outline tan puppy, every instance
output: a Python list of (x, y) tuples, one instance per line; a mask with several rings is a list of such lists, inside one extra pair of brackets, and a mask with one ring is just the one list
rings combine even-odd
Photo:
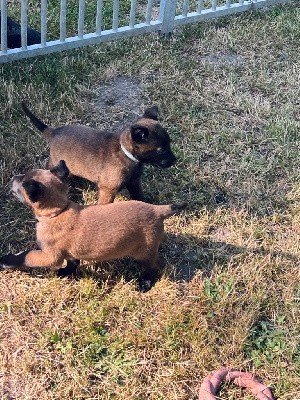
[(69, 200), (67, 196), (65, 181), (69, 173), (64, 161), (60, 161), (59, 165), (50, 170), (36, 169), (14, 177), (12, 183), (12, 192), (17, 199), (31, 206), (37, 219), (37, 243), (39, 250), (26, 251), (16, 255), (11, 254), (1, 257), (0, 262), (5, 268), (21, 267), (48, 267), (52, 269), (60, 269), (65, 259), (69, 261), (66, 269), (71, 270), (76, 268), (79, 259), (86, 260), (105, 261), (129, 256), (143, 263), (147, 269), (141, 281), (141, 289), (145, 291), (150, 288), (157, 278), (159, 269), (158, 256), (158, 250), (164, 229), (163, 220), (183, 209), (186, 204), (170, 205), (153, 205), (137, 201), (118, 202), (106, 205), (82, 206)]
[(170, 147), (170, 139), (168, 133), (158, 122), (158, 110), (156, 106), (146, 109), (143, 116), (135, 123), (119, 133), (100, 131), (83, 125), (72, 125), (60, 127), (55, 129), (47, 126), (30, 111), (26, 105), (22, 103), (23, 110), (33, 123), (46, 137), (50, 145), (50, 159), (47, 168), (53, 168), (61, 159), (65, 161), (72, 175), (88, 179), (98, 185), (99, 195), (98, 204), (112, 203), (116, 195), (122, 188), (127, 188), (132, 199), (137, 200), (144, 200), (140, 179), (143, 169), (143, 164), (150, 164), (162, 168), (169, 168), (177, 161)]

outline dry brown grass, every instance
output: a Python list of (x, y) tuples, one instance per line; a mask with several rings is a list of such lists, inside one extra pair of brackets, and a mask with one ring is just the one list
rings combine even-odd
[[(166, 225), (167, 234), (160, 250), (166, 264), (164, 278), (147, 294), (140, 294), (134, 288), (139, 269), (128, 260), (96, 266), (83, 264), (78, 279), (60, 280), (48, 271), (26, 272), (0, 272), (0, 400), (21, 399), (185, 400), (197, 398), (197, 386), (208, 372), (224, 365), (254, 372), (271, 386), (276, 397), (283, 400), (300, 399), (300, 334), (299, 213), (300, 209), (299, 182), (299, 68), (300, 13), (298, 2), (289, 6), (218, 20), (177, 30), (169, 41), (153, 35), (1, 66), (0, 111), (0, 224), (1, 254), (34, 247), (34, 221), (32, 213), (9, 197), (9, 180), (12, 175), (36, 166), (43, 167), (48, 156), (48, 149), (42, 137), (33, 130), (21, 111), (20, 100), (29, 99), (32, 109), (53, 125), (78, 122), (99, 126), (118, 126), (141, 112), (146, 105), (157, 104), (162, 108), (163, 124), (169, 128), (179, 163), (167, 172), (147, 168), (144, 180), (145, 191), (159, 204), (183, 200), (189, 201), (189, 210), (183, 215), (169, 219)], [(219, 395), (223, 399), (251, 399), (241, 389), (225, 386)], [(91, 186), (77, 182), (85, 203), (94, 203), (96, 195)], [(118, 99), (111, 99), (114, 86)]]

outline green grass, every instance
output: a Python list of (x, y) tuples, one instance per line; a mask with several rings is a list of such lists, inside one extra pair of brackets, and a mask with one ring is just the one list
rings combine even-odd
[[(9, 188), (11, 176), (34, 167), (44, 167), (48, 157), (48, 147), (42, 136), (35, 131), (21, 111), (21, 100), (26, 99), (33, 110), (52, 126), (74, 123), (82, 123), (100, 127), (109, 127), (143, 111), (146, 106), (156, 104), (161, 108), (162, 124), (169, 130), (178, 160), (176, 167), (163, 171), (148, 167), (143, 178), (144, 192), (158, 203), (188, 201), (188, 212), (166, 221), (166, 236), (160, 248), (166, 274), (149, 293), (140, 295), (135, 289), (135, 281), (139, 274), (138, 265), (126, 260), (97, 265), (82, 263), (78, 279), (61, 280), (45, 269), (33, 273), (0, 271), (0, 398), (53, 399), (149, 400), (197, 399), (197, 388), (207, 373), (224, 365), (256, 373), (271, 388), (277, 399), (295, 400), (300, 398), (299, 233), (300, 216), (299, 153), (300, 142), (299, 67), (300, 9), (296, 1), (290, 5), (189, 26), (176, 30), (170, 39), (159, 38), (156, 34), (0, 65), (0, 72), (0, 248), (1, 254), (33, 248), (35, 240), (35, 222), (31, 211), (10, 197)], [(119, 76), (143, 92), (137, 103), (130, 92), (116, 105), (99, 101), (109, 85), (116, 90)], [(225, 385), (218, 396), (225, 399), (254, 398), (240, 389)], [(96, 194), (90, 184), (79, 187), (87, 205), (96, 201)], [(87, 29), (93, 26), (92, 14), (93, 2), (88, 2)], [(57, 35), (57, 23), (54, 11), (50, 34)], [(69, 32), (76, 29), (76, 20), (71, 18)]]

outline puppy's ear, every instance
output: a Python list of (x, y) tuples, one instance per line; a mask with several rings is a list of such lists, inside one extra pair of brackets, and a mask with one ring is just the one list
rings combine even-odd
[(159, 110), (157, 106), (152, 106), (151, 108), (147, 108), (144, 112), (143, 118), (147, 118), (155, 120), (159, 120), (158, 119)]
[(137, 143), (144, 143), (148, 141), (149, 135), (149, 130), (145, 127), (141, 125), (137, 124), (136, 124), (131, 127), (131, 133), (133, 141)]
[(69, 174), (69, 170), (64, 160), (60, 160), (57, 166), (53, 167), (50, 171), (53, 175), (57, 176), (61, 181), (65, 181), (68, 178)]
[(33, 179), (30, 180), (26, 181), (25, 180), (22, 184), (31, 202), (37, 202), (44, 192), (45, 188), (45, 187), (42, 183), (37, 181)]

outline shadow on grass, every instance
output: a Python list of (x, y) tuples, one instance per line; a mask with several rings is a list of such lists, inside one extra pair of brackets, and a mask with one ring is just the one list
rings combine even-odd
[(271, 251), (267, 248), (259, 247), (252, 248), (229, 244), (224, 241), (219, 241), (197, 238), (191, 235), (175, 235), (169, 234), (166, 241), (162, 245), (162, 249), (161, 254), (164, 254), (166, 272), (167, 272), (172, 280), (189, 282), (199, 270), (203, 273), (204, 277), (210, 277), (217, 266), (225, 267), (235, 259), (240, 263), (241, 259), (251, 256), (270, 256), (271, 259), (281, 258), (295, 263), (300, 261), (299, 258), (289, 253), (281, 251)]
[[(187, 202), (189, 205), (189, 210), (195, 212), (204, 207), (208, 210), (212, 211), (221, 206), (230, 207), (228, 195), (222, 188), (215, 185), (214, 183), (202, 182), (196, 185), (188, 183), (178, 192), (179, 183), (176, 183), (176, 178), (172, 177), (172, 172), (164, 170), (162, 173), (166, 176), (170, 190), (166, 193), (167, 190), (164, 184), (164, 201), (161, 200), (161, 196), (159, 177), (161, 170), (150, 166), (152, 179), (155, 182), (151, 186), (153, 190), (149, 190), (149, 183), (147, 179), (147, 171), (145, 171), (141, 181), (145, 197), (150, 204), (172, 204), (178, 202)], [(92, 195), (96, 194), (95, 203), (97, 203), (96, 196), (98, 199), (98, 190), (96, 184), (84, 178), (73, 176), (69, 178), (69, 189), (68, 194), (70, 199), (75, 202), (81, 204), (85, 204), (83, 194), (92, 191)], [(119, 193), (130, 200), (130, 196), (126, 189), (122, 189)], [(157, 176), (157, 180), (152, 177)], [(196, 189), (197, 191), (195, 196)]]
[[(191, 235), (178, 235), (168, 234), (161, 246), (160, 253), (161, 271), (162, 275), (168, 276), (172, 281), (179, 282), (190, 282), (196, 274), (201, 271), (205, 278), (209, 278), (213, 273), (216, 266), (226, 268), (235, 258), (238, 264), (242, 258), (258, 256), (269, 256), (271, 260), (279, 257), (289, 262), (299, 263), (300, 259), (289, 253), (281, 251), (271, 251), (262, 247), (254, 248), (250, 248), (229, 244), (223, 241), (215, 241), (204, 239), (198, 239)], [(141, 277), (144, 270), (138, 262), (128, 258), (109, 262), (95, 263), (88, 263), (82, 262), (76, 274), (68, 277), (71, 281), (73, 279), (77, 280), (85, 278), (90, 278), (99, 283), (105, 282), (112, 289), (122, 278), (125, 282), (136, 281)], [(45, 278), (49, 275), (49, 270), (43, 269), (26, 270), (26, 272), (36, 277)]]

